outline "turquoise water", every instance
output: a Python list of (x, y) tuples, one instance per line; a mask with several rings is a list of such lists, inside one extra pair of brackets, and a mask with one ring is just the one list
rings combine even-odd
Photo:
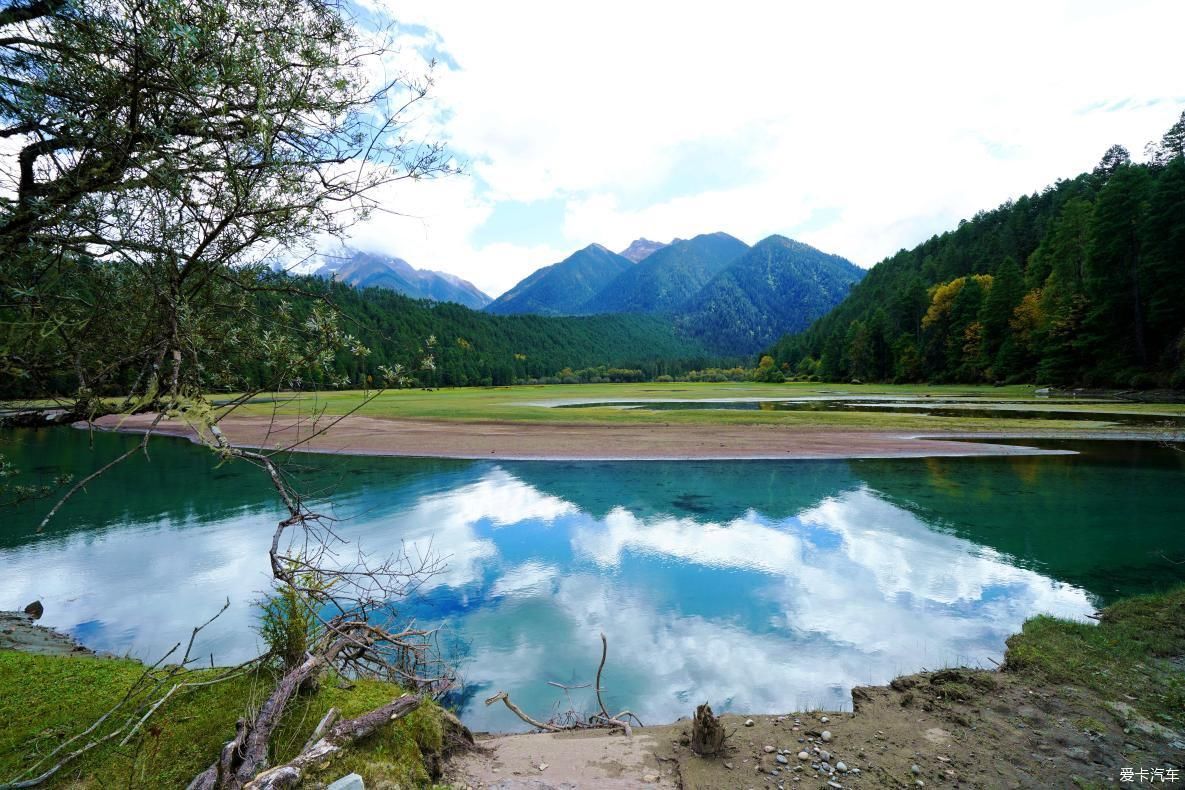
[[(467, 685), (456, 696), (464, 719), (476, 729), (520, 729), (521, 723), (501, 707), (486, 709), (481, 700), (500, 689), (540, 716), (561, 701), (547, 681), (582, 683), (593, 679), (602, 631), (608, 636), (607, 701), (654, 722), (674, 720), (707, 699), (715, 708), (762, 712), (814, 706), (847, 707), (851, 685), (885, 682), (895, 674), (956, 663), (990, 665), (1025, 618), (1042, 611), (1077, 618), (1122, 595), (1164, 588), (1178, 580), (1185, 553), (1185, 455), (1150, 443), (1061, 443), (1085, 452), (1071, 456), (779, 462), (494, 462), (301, 456), (296, 461), (302, 488), (321, 497), (353, 551), (387, 554), (402, 546), (439, 553), (448, 564), (402, 612), (442, 629), (442, 643), (459, 662)], [(205, 451), (176, 439), (152, 441), (150, 459), (138, 457), (108, 474), (67, 505), (42, 536), (34, 533), (48, 502), (0, 512), (0, 609), (42, 599), (46, 623), (69, 631), (94, 648), (154, 660), (230, 598), (231, 607), (202, 637), (196, 652), (225, 664), (259, 653), (253, 601), (268, 587), (266, 551), (280, 509), (260, 472), (247, 466), (217, 466)], [(137, 441), (132, 437), (84, 432), (51, 429), (0, 434), (0, 451), (36, 478), (69, 466), (79, 475)]]

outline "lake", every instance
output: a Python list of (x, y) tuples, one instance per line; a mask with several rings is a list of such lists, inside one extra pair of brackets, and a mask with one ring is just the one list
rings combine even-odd
[[(321, 497), (351, 546), (382, 556), (405, 546), (446, 556), (447, 565), (402, 612), (443, 630), (442, 643), (460, 663), (466, 686), (454, 698), (471, 728), (521, 730), (522, 723), (502, 707), (486, 708), (481, 701), (499, 689), (540, 717), (562, 702), (547, 681), (577, 684), (593, 680), (603, 630), (610, 644), (604, 683), (609, 706), (634, 710), (646, 723), (673, 721), (707, 699), (717, 711), (775, 712), (812, 707), (847, 708), (852, 685), (885, 682), (897, 674), (954, 664), (989, 666), (1003, 655), (1005, 638), (1037, 612), (1080, 618), (1123, 595), (1163, 589), (1180, 579), (1185, 550), (1185, 454), (1148, 442), (1041, 442), (1042, 446), (1081, 450), (1077, 455), (838, 461), (624, 462), (492, 462), (303, 455), (295, 458), (303, 490)], [(152, 441), (151, 454), (114, 469), (65, 506), (43, 535), (34, 534), (48, 501), (0, 511), (0, 608), (18, 608), (38, 597), (47, 607), (43, 623), (66, 630), (92, 648), (154, 660), (230, 599), (231, 608), (202, 635), (196, 653), (225, 665), (260, 653), (254, 601), (269, 587), (266, 552), (280, 509), (261, 472), (245, 465), (217, 465), (208, 452), (179, 439)], [(0, 451), (36, 480), (68, 468), (80, 476), (138, 441), (136, 437), (59, 428), (2, 433)]]

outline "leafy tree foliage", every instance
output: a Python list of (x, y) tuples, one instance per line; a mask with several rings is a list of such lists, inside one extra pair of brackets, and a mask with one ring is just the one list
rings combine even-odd
[(293, 324), (282, 310), (262, 316), (252, 310), (264, 258), (277, 250), (297, 250), (342, 229), (374, 206), (373, 188), (397, 179), (430, 177), (451, 170), (442, 147), (405, 138), (406, 106), (425, 97), (430, 82), (401, 75), (387, 83), (375, 83), (387, 53), (380, 36), (362, 36), (335, 0), (194, 0), (144, 3), (137, 0), (23, 0), (0, 10), (0, 137), (7, 143), (0, 161), (0, 295), (0, 376), (13, 379), (12, 388), (43, 389), (69, 364), (79, 417), (118, 381), (130, 395), (127, 408), (199, 397), (204, 383), (232, 380), (244, 355), (267, 361), (280, 374), (302, 366), (328, 371), (339, 349), (362, 349), (337, 326), (332, 310), (320, 309)]
[(766, 352), (802, 379), (956, 382), (1036, 382), (1063, 385), (1134, 387), (1185, 386), (1185, 144), (1185, 114), (1158, 142), (1148, 145), (1149, 162), (1136, 164), (1121, 146), (1110, 147), (1095, 170), (961, 222), (957, 229), (900, 252), (875, 266), (844, 302), (800, 334), (783, 337)]

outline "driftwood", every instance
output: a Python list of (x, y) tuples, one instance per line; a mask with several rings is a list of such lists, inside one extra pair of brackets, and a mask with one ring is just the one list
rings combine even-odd
[(702, 756), (713, 756), (719, 754), (723, 747), (726, 736), (724, 728), (720, 721), (713, 713), (707, 702), (697, 707), (693, 721), (690, 747), (694, 752)]
[[(253, 784), (266, 766), (270, 738), (281, 721), (288, 703), (303, 685), (335, 662), (346, 651), (367, 649), (379, 641), (397, 640), (398, 636), (389, 634), (364, 622), (340, 624), (335, 631), (336, 640), (307, 657), (304, 662), (284, 674), (252, 719), (239, 719), (235, 737), (224, 746), (218, 760), (191, 781), (188, 790), (238, 790)], [(353, 719), (339, 722), (329, 729), (329, 734), (317, 740), (313, 739), (290, 765), (296, 765), (296, 777), (310, 762), (297, 762), (309, 754), (328, 756), (339, 750), (340, 746), (374, 730), (381, 723), (397, 718), (391, 703)], [(423, 698), (406, 695), (399, 700), (414, 699), (416, 704), (398, 714), (403, 715), (419, 705)], [(318, 726), (318, 731), (328, 726), (329, 714)], [(271, 784), (258, 787), (281, 787), (285, 784)], [(324, 751), (326, 743), (337, 748)], [(358, 729), (364, 725), (369, 728), (359, 734)]]
[(244, 790), (270, 790), (296, 786), (301, 780), (305, 771), (330, 759), (348, 745), (371, 734), (387, 723), (406, 716), (421, 705), (423, 698), (413, 695), (403, 695), (386, 705), (368, 712), (356, 718), (341, 721), (331, 727), (326, 734), (286, 764), (262, 772), (244, 786)]
[[(610, 715), (602, 699), (601, 677), (607, 656), (607, 639), (601, 632), (602, 654), (596, 674), (595, 691), (597, 701), (600, 711), (585, 720), (574, 712), (559, 721), (554, 718), (546, 722), (533, 718), (510, 700), (509, 695), (504, 691), (500, 691), (485, 700), (487, 706), (502, 701), (509, 710), (522, 720), (537, 729), (549, 732), (558, 732), (570, 730), (609, 727), (620, 729), (628, 736), (632, 736), (632, 728), (628, 720), (633, 719), (639, 726), (643, 726), (638, 717), (628, 710), (623, 711), (614, 716)], [(553, 682), (548, 683), (566, 691), (572, 688), (586, 688), (587, 684), (575, 687)]]

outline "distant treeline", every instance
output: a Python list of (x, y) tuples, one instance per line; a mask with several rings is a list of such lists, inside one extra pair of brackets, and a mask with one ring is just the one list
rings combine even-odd
[[(365, 358), (343, 353), (336, 359), (335, 377), (345, 377), (354, 385), (363, 386), (380, 366), (402, 365), (417, 386), (496, 386), (525, 383), (648, 381), (664, 376), (685, 377), (689, 372), (732, 367), (740, 360), (715, 356), (676, 332), (668, 319), (645, 315), (610, 315), (571, 317), (552, 317), (533, 315), (491, 315), (453, 303), (416, 300), (382, 288), (359, 289), (313, 277), (292, 278), (278, 273), (271, 284), (327, 297), (341, 314), (341, 325), (371, 350)], [(312, 298), (295, 298), (281, 291), (262, 291), (258, 297), (262, 311), (274, 310), (281, 298), (288, 301), (297, 319), (314, 304)], [(260, 383), (265, 374), (244, 360), (244, 378), (251, 383)], [(431, 368), (421, 365), (426, 356), (432, 358)]]
[(1148, 146), (1149, 163), (1136, 165), (1121, 146), (1111, 148), (1095, 170), (961, 222), (958, 228), (881, 262), (854, 288), (847, 299), (801, 334), (784, 337), (768, 352), (786, 377), (838, 381), (958, 382), (1034, 382), (1051, 384), (1144, 388), (1162, 386), (1185, 387), (1185, 125), (1185, 115), (1159, 142)]

